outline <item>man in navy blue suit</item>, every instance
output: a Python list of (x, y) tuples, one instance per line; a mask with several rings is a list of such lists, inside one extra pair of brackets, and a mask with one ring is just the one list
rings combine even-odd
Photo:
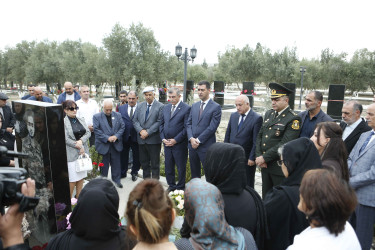
[[(190, 111), (190, 106), (181, 101), (181, 94), (179, 88), (172, 88), (168, 90), (168, 96), (170, 103), (164, 107), (160, 128), (160, 136), (164, 145), (165, 161), (165, 167), (166, 179), (169, 186), (169, 191), (176, 190), (184, 190), (185, 186), (186, 167), (188, 152), (188, 143), (186, 129), (186, 125)], [(178, 183), (175, 182), (175, 165), (177, 165), (178, 175)]]
[(201, 178), (201, 163), (204, 164), (206, 152), (211, 145), (216, 142), (216, 138), (215, 133), (220, 123), (222, 111), (220, 105), (213, 101), (209, 98), (210, 90), (210, 83), (207, 81), (202, 81), (198, 83), (198, 94), (201, 101), (197, 102), (192, 105), (187, 124), (187, 132), (189, 143), (189, 158), (192, 178)]
[(128, 103), (123, 105), (119, 106), (119, 111), (125, 124), (125, 130), (123, 136), (123, 150), (121, 154), (121, 176), (122, 178), (126, 177), (128, 168), (129, 154), (130, 148), (132, 149), (133, 163), (131, 173), (132, 181), (136, 181), (138, 177), (138, 172), (140, 168), (139, 151), (137, 140), (137, 133), (133, 126), (133, 118), (136, 111), (138, 98), (138, 94), (134, 91), (130, 91), (128, 94)]
[(232, 113), (230, 118), (225, 136), (224, 142), (229, 143), (237, 144), (243, 147), (244, 151), (245, 151), (246, 161), (245, 167), (246, 171), (247, 183), (250, 187), (254, 188), (254, 182), (256, 166), (255, 163), (255, 158), (256, 138), (257, 136), (263, 121), (262, 117), (250, 108), (249, 99), (246, 95), (241, 95), (236, 98), (235, 103), (237, 110), (237, 112)]
[(113, 107), (113, 104), (111, 100), (105, 100), (103, 104), (103, 112), (98, 113), (93, 116), (93, 122), (95, 137), (95, 145), (96, 149), (99, 154), (103, 155), (103, 160), (104, 166), (100, 170), (102, 176), (107, 177), (109, 168), (109, 163), (111, 166), (112, 181), (115, 182), (117, 187), (122, 188), (123, 186), (121, 183), (121, 171), (120, 154), (123, 148), (122, 139), (125, 126), (120, 114), (112, 111)]

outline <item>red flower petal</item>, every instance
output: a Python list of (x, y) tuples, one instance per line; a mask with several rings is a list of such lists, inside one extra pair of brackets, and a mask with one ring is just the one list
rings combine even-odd
[(244, 93), (247, 93), (249, 91), (246, 89), (245, 88)]
[(104, 163), (99, 163), (99, 167), (103, 167), (104, 165)]
[(91, 163), (94, 165), (97, 165), (97, 163), (95, 162)]

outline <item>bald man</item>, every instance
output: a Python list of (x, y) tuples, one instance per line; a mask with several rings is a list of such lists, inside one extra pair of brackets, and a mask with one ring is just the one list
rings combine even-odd
[(232, 113), (230, 118), (225, 136), (224, 142), (229, 143), (237, 144), (243, 147), (245, 152), (246, 162), (245, 166), (247, 183), (250, 187), (254, 188), (254, 182), (256, 166), (255, 163), (255, 158), (256, 138), (257, 136), (263, 121), (262, 117), (251, 109), (248, 97), (244, 95), (240, 95), (235, 99), (235, 103), (237, 112)]
[(103, 161), (104, 166), (100, 168), (100, 172), (102, 177), (107, 177), (109, 168), (109, 165), (111, 165), (111, 169), (112, 179), (118, 188), (122, 188), (123, 186), (121, 183), (121, 166), (120, 155), (123, 149), (123, 145), (122, 141), (123, 135), (125, 129), (125, 125), (123, 121), (120, 113), (114, 112), (112, 111), (113, 107), (113, 104), (111, 100), (105, 100), (103, 104), (103, 112), (98, 113), (93, 116), (93, 124), (95, 136), (95, 145), (97, 152), (103, 156)]
[(48, 97), (43, 95), (43, 92), (41, 88), (39, 87), (35, 87), (34, 90), (34, 96), (32, 96), (26, 100), (31, 100), (35, 101), (46, 102), (53, 103), (52, 99), (51, 99)]
[(65, 101), (68, 100), (76, 101), (81, 99), (81, 97), (78, 92), (74, 90), (73, 85), (71, 82), (65, 82), (64, 85), (65, 92), (58, 96), (57, 104), (60, 104)]

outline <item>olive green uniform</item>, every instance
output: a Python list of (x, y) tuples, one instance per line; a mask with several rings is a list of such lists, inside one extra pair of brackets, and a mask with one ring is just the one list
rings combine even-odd
[(288, 107), (275, 118), (276, 112), (272, 109), (267, 111), (264, 117), (264, 121), (257, 137), (256, 146), (256, 157), (262, 156), (267, 164), (267, 168), (261, 168), (262, 176), (262, 195), (264, 199), (267, 192), (274, 186), (281, 184), (282, 180), (285, 178), (282, 172), (281, 167), (277, 165), (277, 160), (281, 160), (278, 153), (278, 148), (286, 143), (299, 137), (300, 131), (301, 118)]

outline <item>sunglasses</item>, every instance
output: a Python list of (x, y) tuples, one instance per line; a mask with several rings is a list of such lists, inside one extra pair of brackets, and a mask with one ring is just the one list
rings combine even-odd
[(280, 166), (281, 167), (283, 163), (283, 160), (278, 160), (277, 162), (278, 166)]
[(67, 110), (74, 111), (74, 110), (78, 110), (80, 108), (78, 107), (69, 107), (71, 108), (67, 108)]

